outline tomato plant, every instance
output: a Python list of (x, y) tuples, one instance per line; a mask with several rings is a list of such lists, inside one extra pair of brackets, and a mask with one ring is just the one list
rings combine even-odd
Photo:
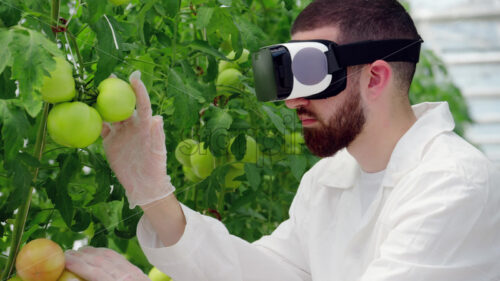
[[(295, 113), (281, 103), (260, 103), (255, 99), (251, 63), (248, 54), (264, 46), (289, 40), (290, 25), (295, 17), (308, 1), (274, 0), (265, 1), (245, 0), (50, 0), (2, 0), (0, 7), (0, 160), (0, 264), (3, 281), (15, 274), (14, 259), (25, 243), (38, 238), (47, 238), (57, 243), (65, 250), (84, 245), (110, 248), (121, 253), (147, 273), (151, 267), (138, 245), (135, 230), (142, 213), (140, 208), (130, 210), (122, 187), (110, 169), (105, 157), (96, 122), (78, 121), (84, 114), (68, 118), (71, 114), (48, 119), (49, 113), (56, 114), (58, 109), (80, 102), (90, 108), (96, 107), (99, 91), (98, 86), (112, 74), (124, 81), (135, 70), (139, 70), (150, 95), (153, 114), (163, 116), (168, 155), (167, 168), (180, 201), (197, 211), (210, 215), (216, 214), (226, 225), (231, 233), (251, 241), (273, 231), (279, 223), (287, 218), (290, 204), (303, 173), (317, 161), (299, 141), (291, 143), (296, 147), (287, 152), (287, 135), (300, 131), (300, 123)], [(451, 84), (439, 84), (432, 74), (447, 75), (435, 56), (426, 50), (423, 54), (411, 95), (413, 101), (442, 99), (449, 100), (459, 129), (469, 120), (466, 107), (458, 89)], [(63, 58), (72, 69), (60, 72), (65, 77), (58, 86), (74, 90), (75, 96), (67, 99), (68, 104), (50, 104), (44, 97), (43, 85), (48, 73), (58, 78), (58, 58)], [(179, 157), (176, 148), (185, 139), (193, 139), (199, 149)], [(248, 159), (247, 152), (253, 145), (255, 139), (256, 158), (233, 165), (235, 160)], [(130, 104), (130, 98), (117, 101)], [(48, 125), (52, 136), (46, 135)]]

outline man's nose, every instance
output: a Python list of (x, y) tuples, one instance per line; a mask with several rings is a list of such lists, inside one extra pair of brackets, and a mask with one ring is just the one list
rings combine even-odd
[(293, 99), (287, 100), (285, 102), (286, 106), (291, 109), (295, 109), (300, 107), (304, 107), (310, 104), (310, 100), (303, 98), (295, 98), (297, 99)]

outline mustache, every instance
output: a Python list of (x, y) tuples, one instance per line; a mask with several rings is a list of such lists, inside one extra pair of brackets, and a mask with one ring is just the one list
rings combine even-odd
[(296, 109), (297, 116), (298, 115), (306, 115), (312, 117), (316, 119), (318, 119), (314, 113), (310, 111), (303, 107), (300, 107)]

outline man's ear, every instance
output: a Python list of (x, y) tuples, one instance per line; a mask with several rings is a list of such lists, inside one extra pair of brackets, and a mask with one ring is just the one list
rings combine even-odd
[(376, 99), (381, 96), (381, 95), (389, 85), (393, 75), (391, 66), (385, 61), (381, 60), (377, 60), (368, 66), (368, 84), (366, 89), (367, 91), (367, 99)]

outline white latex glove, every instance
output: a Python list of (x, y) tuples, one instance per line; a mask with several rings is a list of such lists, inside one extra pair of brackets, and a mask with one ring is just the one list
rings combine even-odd
[(140, 78), (140, 71), (135, 71), (130, 76), (129, 80), (137, 98), (135, 115), (124, 121), (111, 124), (104, 123), (102, 133), (104, 147), (107, 159), (121, 184), (125, 188), (129, 203), (129, 207), (133, 208), (137, 205), (144, 205), (161, 199), (171, 194), (175, 189), (171, 182), (166, 170), (167, 153), (165, 143), (165, 137), (163, 129), (163, 121), (161, 116), (152, 116), (151, 103), (146, 89)]
[(140, 269), (132, 264), (122, 256), (111, 249), (103, 248), (84, 247), (76, 251), (70, 250), (65, 252), (66, 262), (66, 269), (88, 281), (151, 281)]

